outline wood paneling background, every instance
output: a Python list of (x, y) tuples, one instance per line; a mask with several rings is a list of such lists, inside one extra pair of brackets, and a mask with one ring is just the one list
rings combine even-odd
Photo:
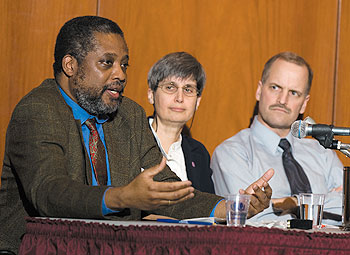
[(329, 124), (332, 120), (333, 108), (334, 72), (336, 45), (337, 17), (338, 1), (307, 0), (275, 1), (268, 0), (244, 1), (218, 0), (220, 1), (200, 0), (182, 1), (172, 0), (164, 1), (154, 0), (144, 1), (132, 0), (120, 2), (117, 9), (114, 0), (101, 0), (100, 15), (113, 19), (124, 29), (130, 50), (131, 64), (129, 71), (129, 80), (126, 94), (146, 108), (148, 114), (152, 113), (153, 107), (148, 104), (146, 95), (147, 85), (147, 73), (152, 64), (167, 53), (175, 51), (186, 51), (196, 56), (203, 65), (207, 74), (207, 83), (199, 109), (196, 114), (192, 132), (193, 136), (205, 145), (211, 153), (218, 144), (247, 126), (255, 104), (255, 91), (265, 62), (273, 55), (282, 51), (293, 51), (304, 57), (311, 65), (315, 73), (315, 78), (311, 92), (311, 100), (306, 114), (312, 116), (316, 121)]
[[(337, 64), (337, 72), (335, 78), (336, 79), (335, 94), (336, 96), (334, 102), (334, 125), (339, 126), (350, 127), (350, 106), (349, 102), (350, 96), (350, 1), (341, 1), (341, 8), (339, 30), (339, 36)], [(343, 165), (350, 166), (350, 159), (345, 157), (342, 153), (338, 153), (339, 157), (343, 162)], [(350, 143), (350, 137), (337, 137), (344, 143)]]
[[(315, 75), (311, 93), (311, 97), (306, 114), (314, 118), (317, 122), (322, 123), (350, 126), (350, 108), (347, 104), (347, 93), (350, 89), (350, 50), (348, 46), (350, 42), (350, 5), (349, 1), (333, 0), (198, 0), (137, 0), (119, 1), (113, 0), (57, 1), (29, 0), (15, 1), (5, 0), (0, 2), (0, 30), (1, 34), (0, 47), (2, 58), (0, 64), (1, 92), (0, 135), (0, 154), (3, 159), (6, 127), (15, 104), (30, 90), (40, 84), (43, 79), (53, 77), (52, 70), (54, 42), (59, 29), (64, 22), (75, 16), (96, 14), (116, 21), (123, 29), (130, 51), (130, 64), (126, 94), (144, 107), (148, 114), (152, 114), (152, 106), (147, 103), (147, 71), (158, 59), (169, 52), (186, 51), (197, 57), (207, 72), (207, 81), (200, 107), (196, 114), (192, 129), (192, 135), (203, 143), (211, 154), (217, 145), (240, 130), (248, 126), (255, 102), (255, 92), (264, 64), (268, 58), (279, 52), (289, 50), (300, 54), (311, 64)], [(338, 9), (340, 16), (340, 23), (338, 17)]]
[(0, 93), (1, 97), (0, 104), (0, 157), (2, 162), (4, 151), (6, 129), (12, 112), (19, 100), (33, 88), (37, 86), (46, 78), (53, 77), (52, 65), (54, 61), (54, 46), (57, 35), (61, 26), (68, 20), (76, 16), (83, 15), (97, 15), (97, 5), (96, 0), (73, 1), (61, 0), (56, 1), (36, 0), (23, 0), (19, 1), (3, 0), (0, 3), (0, 31), (1, 33), (0, 46), (1, 59), (0, 64)]

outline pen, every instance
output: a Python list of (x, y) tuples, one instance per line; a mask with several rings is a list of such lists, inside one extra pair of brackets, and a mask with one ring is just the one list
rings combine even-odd
[(182, 220), (166, 219), (157, 219), (158, 222), (174, 223), (185, 224), (203, 225), (212, 225), (214, 224), (210, 222), (194, 221)]
[(213, 225), (213, 223), (209, 222), (194, 221), (185, 221), (181, 220), (180, 223), (190, 224), (201, 225)]
[(159, 218), (155, 221), (161, 222), (172, 223), (180, 223), (180, 221), (179, 220), (171, 219), (163, 219)]

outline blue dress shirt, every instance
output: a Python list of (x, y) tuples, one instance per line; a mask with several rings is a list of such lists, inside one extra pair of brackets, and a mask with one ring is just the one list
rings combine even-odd
[[(62, 89), (63, 88), (59, 87), (61, 93), (63, 97), (66, 102), (71, 108), (75, 119), (80, 121), (82, 128), (82, 133), (85, 146), (86, 149), (89, 154), (89, 158), (91, 166), (92, 172), (92, 185), (97, 186), (98, 184), (94, 173), (92, 164), (91, 159), (89, 147), (89, 141), (90, 131), (85, 124), (86, 120), (95, 118), (96, 122), (96, 127), (101, 140), (105, 148), (106, 156), (107, 178), (107, 186), (111, 186), (111, 182), (108, 157), (107, 149), (105, 143), (104, 134), (102, 126), (108, 119), (100, 119), (95, 116), (91, 115), (88, 113), (68, 96)], [(106, 192), (105, 192), (102, 203), (102, 211), (103, 215), (114, 212), (116, 212), (108, 208), (105, 204), (105, 196)]]

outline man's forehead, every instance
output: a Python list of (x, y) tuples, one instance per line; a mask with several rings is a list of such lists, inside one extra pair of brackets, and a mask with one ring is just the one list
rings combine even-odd
[(127, 55), (128, 53), (128, 48), (126, 43), (124, 39), (121, 35), (114, 33), (107, 33), (95, 32), (94, 34), (95, 44), (95, 48), (100, 50), (109, 52), (111, 54), (118, 52), (124, 51)]
[(269, 74), (269, 75), (266, 82), (268, 83), (272, 83), (277, 85), (281, 85), (281, 86), (287, 83), (291, 85), (295, 85), (299, 87), (306, 88), (308, 85), (308, 70), (306, 66), (300, 65), (282, 60), (277, 60), (271, 67)]

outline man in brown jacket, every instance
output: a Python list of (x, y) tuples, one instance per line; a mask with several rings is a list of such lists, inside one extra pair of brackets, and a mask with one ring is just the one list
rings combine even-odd
[[(0, 195), (0, 249), (17, 250), (25, 228), (25, 217), (30, 216), (125, 220), (140, 220), (143, 216), (153, 213), (178, 218), (205, 217), (211, 215), (225, 218), (225, 207), (221, 197), (194, 190), (190, 181), (182, 181), (167, 167), (148, 126), (144, 111), (139, 105), (122, 95), (126, 82), (126, 71), (128, 64), (128, 50), (123, 34), (118, 25), (111, 21), (100, 17), (86, 16), (70, 20), (62, 27), (56, 41), (54, 70), (55, 78), (46, 80), (22, 99), (14, 110), (7, 132)], [(248, 218), (268, 207), (272, 191), (267, 182), (274, 174), (272, 169), (244, 192), (253, 194)], [(103, 142), (106, 178), (104, 182), (90, 159), (90, 130), (85, 121), (90, 120), (95, 121), (99, 139)]]

